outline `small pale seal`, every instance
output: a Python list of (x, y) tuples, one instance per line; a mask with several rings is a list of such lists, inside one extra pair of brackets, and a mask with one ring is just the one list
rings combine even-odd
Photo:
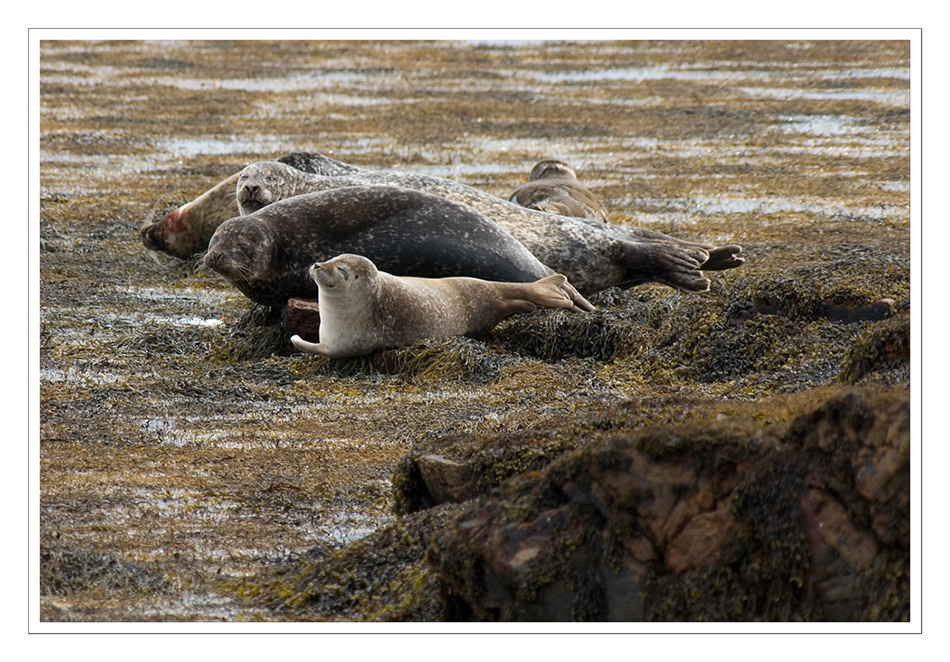
[[(239, 210), (235, 198), (235, 189), (239, 171), (219, 183), (195, 199), (168, 213), (160, 220), (144, 225), (140, 230), (141, 239), (146, 249), (155, 252), (163, 252), (182, 259), (189, 259), (206, 250), (208, 242), (219, 225), (229, 219), (239, 215)], [(315, 152), (290, 152), (279, 157), (276, 161), (310, 174), (329, 176), (347, 175), (362, 172), (361, 168), (335, 160)]]
[[(249, 298), (264, 305), (283, 305), (289, 298), (316, 299), (318, 286), (306, 275), (314, 261), (324, 261), (342, 253), (355, 253), (369, 258), (382, 269), (395, 275), (428, 277), (465, 276), (497, 281), (532, 282), (554, 273), (509, 234), (480, 213), (464, 205), (424, 192), (388, 186), (357, 186), (301, 195), (273, 203), (254, 213), (225, 221), (212, 236), (204, 260), (205, 265), (221, 274)], [(562, 287), (580, 310), (593, 310), (592, 306), (567, 282)]]
[(709, 281), (700, 270), (722, 270), (739, 266), (745, 261), (737, 255), (742, 248), (734, 245), (717, 247), (676, 239), (654, 231), (606, 223), (591, 223), (580, 219), (525, 208), (458, 182), (419, 174), (373, 171), (331, 177), (308, 174), (276, 162), (260, 162), (247, 166), (239, 176), (236, 193), (241, 212), (256, 210), (273, 202), (310, 191), (327, 191), (344, 187), (384, 185), (423, 191), (470, 207), (492, 220), (518, 240), (545, 265), (567, 277), (569, 282), (583, 294), (589, 295), (612, 286), (628, 287), (651, 282), (659, 282), (684, 291), (699, 292), (709, 290)]
[(607, 222), (608, 212), (599, 199), (588, 189), (579, 182), (573, 168), (565, 162), (554, 159), (544, 159), (536, 163), (530, 172), (528, 181), (517, 188), (509, 198), (510, 201), (526, 208), (584, 219), (594, 222)]
[(331, 260), (314, 264), (308, 272), (318, 286), (320, 316), (319, 343), (308, 342), (295, 335), (290, 340), (303, 352), (337, 358), (363, 355), (384, 349), (405, 346), (426, 338), (462, 335), (481, 337), (506, 318), (519, 313), (533, 312), (539, 308), (571, 308), (573, 303), (561, 287), (567, 282), (564, 276), (556, 274), (531, 283), (496, 282), (464, 277), (430, 278), (398, 277), (377, 269), (372, 261), (360, 255), (344, 254)]

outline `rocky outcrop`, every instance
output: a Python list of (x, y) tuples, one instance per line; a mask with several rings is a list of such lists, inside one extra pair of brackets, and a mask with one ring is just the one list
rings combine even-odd
[[(434, 536), (427, 552), (456, 614), (476, 620), (896, 620), (909, 618), (909, 400), (905, 391), (875, 392), (841, 391), (782, 428), (750, 428), (728, 420), (650, 428), (568, 452), (544, 469), (519, 475), (474, 502)], [(455, 484), (472, 484), (472, 477), (443, 458), (432, 463)]]

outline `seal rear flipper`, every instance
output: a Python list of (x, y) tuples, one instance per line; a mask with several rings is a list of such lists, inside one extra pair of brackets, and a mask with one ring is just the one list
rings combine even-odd
[(727, 246), (719, 247), (709, 250), (709, 258), (701, 267), (702, 270), (724, 270), (738, 267), (742, 265), (745, 260), (737, 255), (743, 250), (739, 245), (729, 245)]
[(564, 287), (567, 283), (566, 276), (557, 274), (543, 278), (525, 286), (524, 299), (541, 308), (576, 308), (575, 304), (565, 292)]
[(696, 244), (674, 241), (657, 241), (641, 242), (617, 241), (617, 248), (619, 253), (618, 262), (628, 269), (621, 286), (625, 287), (652, 282), (661, 283), (677, 289), (689, 292), (703, 292), (708, 290), (710, 282), (701, 272), (701, 265), (708, 261), (709, 255), (708, 251)]
[(567, 294), (573, 305), (569, 307), (576, 312), (590, 312), (595, 310), (596, 308), (569, 283), (565, 281), (560, 287)]
[(292, 344), (300, 350), (306, 353), (327, 356), (329, 355), (324, 346), (320, 343), (314, 343), (303, 340), (299, 335), (292, 335), (291, 340)]
[(700, 266), (701, 270), (724, 270), (739, 267), (744, 263), (744, 259), (737, 256), (742, 250), (741, 246), (735, 245), (729, 245), (721, 247), (678, 239), (649, 229), (626, 226), (613, 225), (609, 226), (616, 236), (629, 237), (633, 243), (643, 242), (671, 242), (684, 247), (697, 248), (707, 251), (709, 255), (708, 259)]
[[(577, 312), (590, 312), (597, 309), (572, 285), (564, 277), (565, 281), (559, 286), (573, 302), (572, 311)], [(552, 269), (546, 265), (542, 265), (545, 272), (551, 275), (559, 275)]]

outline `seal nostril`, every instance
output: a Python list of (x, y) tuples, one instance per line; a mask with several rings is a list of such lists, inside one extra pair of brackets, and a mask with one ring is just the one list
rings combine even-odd
[(158, 248), (158, 242), (156, 238), (156, 234), (158, 223), (154, 223), (142, 227), (140, 230), (140, 234), (143, 244), (146, 248), (154, 250), (154, 249)]

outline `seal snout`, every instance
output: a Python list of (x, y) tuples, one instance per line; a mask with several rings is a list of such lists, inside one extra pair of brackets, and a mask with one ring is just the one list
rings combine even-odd
[(260, 186), (253, 184), (245, 184), (240, 189), (238, 193), (238, 197), (241, 207), (251, 212), (258, 211), (266, 205), (257, 197), (260, 190)]
[(140, 229), (140, 233), (144, 246), (151, 250), (162, 250), (164, 247), (164, 238), (167, 233), (174, 233), (180, 230), (182, 218), (181, 209), (176, 209), (164, 215), (160, 220), (145, 225)]
[(222, 253), (218, 251), (213, 250), (209, 250), (205, 255), (203, 259), (204, 264), (210, 268), (215, 268), (222, 257)]
[(222, 271), (231, 268), (227, 250), (221, 248), (219, 240), (213, 238), (202, 260), (205, 266), (218, 271)]
[(309, 272), (311, 279), (315, 281), (319, 286), (331, 288), (340, 283), (341, 279), (347, 280), (347, 274), (343, 268), (328, 262), (317, 262), (311, 266)]
[(147, 224), (140, 229), (140, 233), (143, 244), (148, 250), (159, 250), (160, 247), (157, 240), (156, 234), (159, 223), (155, 223)]

